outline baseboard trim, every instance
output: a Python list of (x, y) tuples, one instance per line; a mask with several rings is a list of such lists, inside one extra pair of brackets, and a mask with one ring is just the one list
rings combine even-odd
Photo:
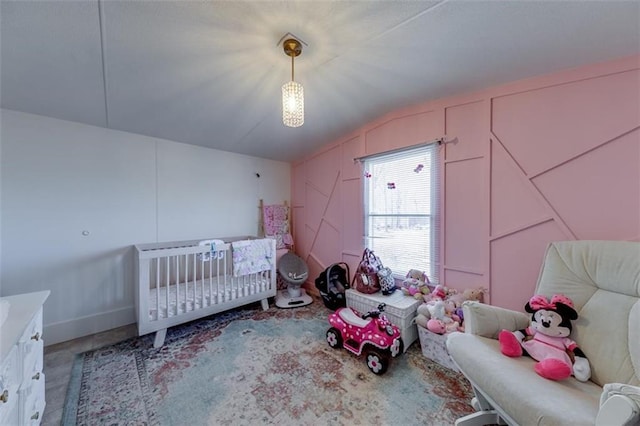
[(109, 330), (115, 328), (131, 324), (136, 322), (134, 306), (128, 307), (73, 319), (45, 325), (43, 332), (44, 341), (46, 346)]

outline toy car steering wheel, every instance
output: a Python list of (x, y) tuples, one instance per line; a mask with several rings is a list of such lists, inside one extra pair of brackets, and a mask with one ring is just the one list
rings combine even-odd
[(371, 311), (361, 316), (362, 319), (372, 318), (376, 318), (379, 317), (382, 312), (383, 312), (386, 305), (385, 303), (380, 303), (377, 308), (377, 310)]

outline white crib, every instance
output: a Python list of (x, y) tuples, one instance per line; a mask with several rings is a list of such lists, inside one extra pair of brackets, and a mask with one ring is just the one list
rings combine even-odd
[(136, 245), (136, 262), (137, 288), (135, 298), (138, 332), (140, 336), (155, 332), (154, 347), (163, 346), (167, 328), (254, 302), (260, 301), (264, 310), (268, 310), (268, 297), (276, 296), (276, 269), (275, 265), (276, 241), (269, 238), (272, 260), (269, 266), (264, 266), (261, 271), (240, 275), (234, 274), (232, 244), (242, 240), (254, 239), (242, 236), (241, 238), (225, 239), (223, 243), (215, 245), (215, 252), (210, 245), (199, 245), (199, 240)]

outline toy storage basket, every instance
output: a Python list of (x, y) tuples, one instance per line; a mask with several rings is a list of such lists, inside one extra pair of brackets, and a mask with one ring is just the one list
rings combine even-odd
[(346, 298), (347, 306), (356, 310), (361, 313), (366, 313), (377, 308), (380, 303), (385, 303), (384, 313), (391, 322), (400, 328), (405, 347), (405, 351), (410, 345), (418, 339), (418, 331), (416, 325), (413, 321), (416, 315), (417, 308), (421, 303), (420, 301), (408, 296), (403, 295), (402, 291), (397, 291), (390, 295), (386, 296), (379, 292), (372, 294), (363, 294), (353, 289), (346, 290)]

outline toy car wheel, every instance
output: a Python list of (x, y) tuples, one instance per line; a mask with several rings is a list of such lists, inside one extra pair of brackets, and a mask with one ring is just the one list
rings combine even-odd
[(375, 374), (380, 375), (385, 373), (388, 367), (389, 363), (388, 357), (381, 352), (377, 350), (369, 350), (366, 354), (366, 360), (368, 368)]
[(326, 333), (326, 339), (330, 347), (337, 349), (341, 348), (343, 344), (342, 337), (339, 331), (335, 328), (330, 328)]
[(392, 357), (395, 357), (403, 353), (404, 349), (404, 345), (402, 339), (400, 338), (396, 338), (390, 348), (389, 347)]

